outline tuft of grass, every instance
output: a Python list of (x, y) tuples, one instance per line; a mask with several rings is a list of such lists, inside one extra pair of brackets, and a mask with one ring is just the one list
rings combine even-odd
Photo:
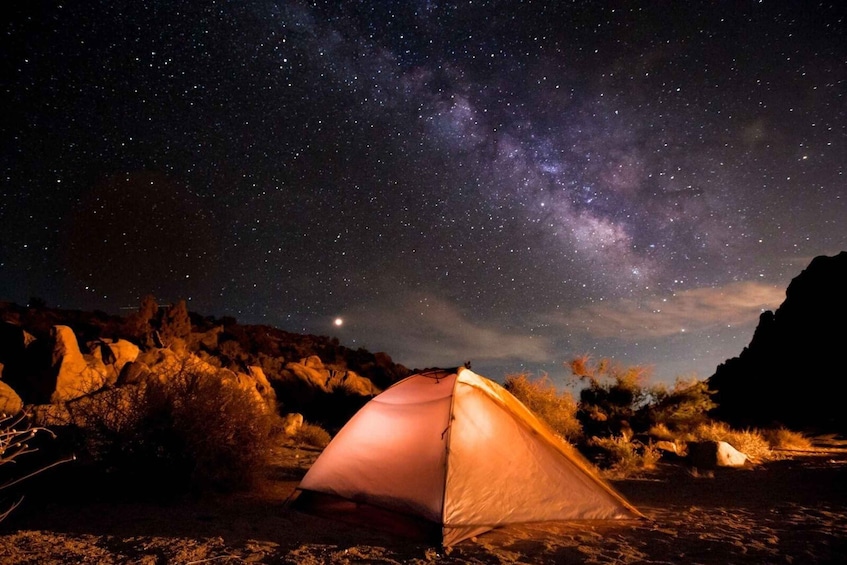
[(809, 450), (813, 448), (812, 441), (801, 433), (782, 427), (778, 428), (765, 430), (761, 433), (772, 449), (789, 450)]
[(297, 432), (293, 437), (294, 441), (299, 444), (303, 444), (315, 447), (322, 448), (326, 447), (331, 440), (331, 436), (325, 429), (318, 425), (304, 422)]

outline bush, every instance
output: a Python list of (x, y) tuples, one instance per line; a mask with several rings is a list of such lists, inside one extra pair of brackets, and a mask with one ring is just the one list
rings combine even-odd
[(89, 459), (103, 470), (116, 477), (165, 494), (191, 491), (198, 492), (210, 489), (227, 491), (251, 487), (266, 467), (279, 417), (262, 405), (250, 391), (241, 388), (233, 381), (184, 368), (175, 375), (160, 375), (139, 386), (115, 389), (75, 408), (75, 421), (79, 422), (82, 446)]
[(567, 392), (559, 394), (554, 386), (546, 375), (531, 381), (526, 373), (506, 376), (503, 386), (554, 431), (568, 441), (574, 441), (580, 437), (582, 431), (579, 421), (576, 416), (577, 406), (573, 396)]
[(712, 400), (713, 392), (708, 389), (708, 384), (702, 381), (678, 379), (672, 389), (668, 390), (662, 386), (652, 387), (651, 392), (654, 399), (646, 408), (647, 419), (653, 427), (661, 427), (677, 434), (689, 431), (709, 422), (708, 412), (717, 406)]
[(625, 367), (618, 365), (607, 359), (602, 359), (596, 363), (591, 363), (587, 355), (573, 359), (566, 364), (575, 378), (586, 386), (580, 392), (577, 416), (587, 437), (609, 437), (620, 435), (630, 436), (640, 431), (646, 431), (647, 426), (645, 410), (654, 399), (652, 391), (642, 384), (650, 376), (647, 368), (639, 366)]
[(603, 469), (606, 475), (616, 478), (623, 478), (638, 474), (645, 471), (654, 469), (661, 456), (661, 452), (651, 444), (645, 444), (639, 441), (630, 439), (624, 436), (601, 437), (594, 437), (589, 440), (589, 445), (600, 450), (598, 465)]

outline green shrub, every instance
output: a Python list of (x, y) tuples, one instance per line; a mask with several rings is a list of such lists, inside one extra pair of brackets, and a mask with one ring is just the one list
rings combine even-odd
[(581, 426), (576, 416), (577, 406), (573, 396), (566, 392), (560, 394), (546, 375), (532, 381), (526, 373), (506, 376), (503, 386), (555, 432), (568, 441), (574, 441), (581, 436)]

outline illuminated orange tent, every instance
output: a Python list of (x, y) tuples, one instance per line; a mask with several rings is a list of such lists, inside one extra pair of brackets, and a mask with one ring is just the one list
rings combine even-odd
[(447, 546), (502, 525), (531, 522), (582, 519), (632, 519), (642, 515), (597, 475), (593, 467), (569, 444), (562, 440), (502, 386), (465, 368), (434, 370), (412, 375), (377, 395), (352, 417), (320, 455), (300, 483), (295, 509), (378, 527), (385, 526), (402, 533), (432, 537)]

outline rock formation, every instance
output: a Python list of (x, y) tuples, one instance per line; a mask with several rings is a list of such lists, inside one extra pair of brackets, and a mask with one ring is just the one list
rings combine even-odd
[(750, 343), (738, 357), (726, 360), (707, 381), (710, 388), (717, 391), (714, 399), (718, 406), (714, 415), (736, 426), (768, 427), (781, 425), (802, 431), (847, 432), (847, 412), (843, 407), (843, 383), (847, 377), (843, 356), (847, 339), (847, 251), (837, 255), (816, 257), (788, 286), (785, 300), (776, 311), (763, 313)]

